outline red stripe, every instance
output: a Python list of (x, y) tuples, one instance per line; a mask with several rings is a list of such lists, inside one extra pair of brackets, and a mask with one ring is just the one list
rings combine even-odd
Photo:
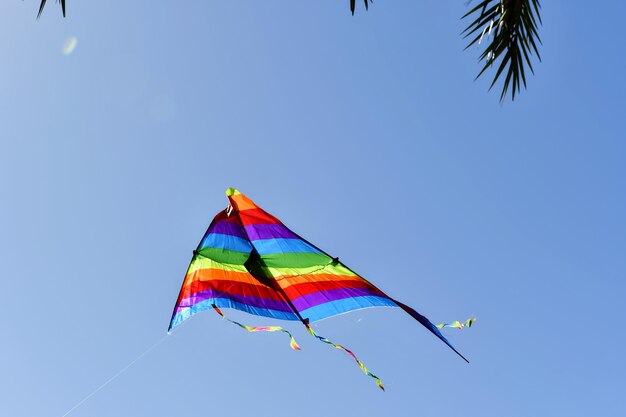
[(230, 222), (240, 225), (242, 224), (239, 222), (237, 217), (232, 215), (229, 217), (225, 212), (223, 217), (218, 220), (226, 222)]
[(358, 281), (351, 279), (353, 280), (327, 281), (309, 282), (297, 284), (282, 288), (289, 299), (294, 299), (309, 294), (329, 290), (353, 288), (365, 288), (381, 296), (387, 296), (382, 291), (370, 284), (364, 281)]
[(242, 224), (238, 221), (238, 217), (233, 215), (229, 216), (227, 212), (224, 210), (222, 210), (215, 216), (213, 221), (216, 222), (218, 221), (231, 222), (241, 225)]
[(253, 224), (270, 224), (281, 223), (279, 220), (270, 214), (259, 208), (255, 208), (253, 209), (249, 209), (238, 212), (239, 216), (243, 225), (245, 226)]
[(178, 302), (183, 299), (194, 294), (211, 289), (226, 294), (233, 294), (274, 300), (279, 301), (284, 301), (284, 297), (277, 291), (269, 287), (259, 284), (246, 283), (237, 281), (219, 280), (213, 281), (195, 281), (186, 286), (180, 294)]

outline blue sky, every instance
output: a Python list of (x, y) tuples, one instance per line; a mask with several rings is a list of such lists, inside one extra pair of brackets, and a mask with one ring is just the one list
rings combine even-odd
[[(626, 338), (620, 328), (624, 310), (626, 261), (625, 66), (619, 29), (626, 6), (614, 0), (593, 9), (561, 0), (543, 3), (542, 61), (519, 100), (499, 105), (498, 92), (486, 93), (489, 79), (474, 81), (478, 48), (462, 52), (463, 2), (378, 1), (366, 12), (349, 15), (348, 1), (320, 2), (187, 1), (183, 2), (69, 2), (66, 20), (52, 1), (38, 22), (36, 0), (6, 2), (0, 24), (0, 257), (3, 342), (0, 346), (0, 416), (60, 416), (164, 335), (187, 264), (210, 219), (228, 204), (223, 190), (234, 185), (303, 236), (329, 252), (389, 293), (438, 322), (477, 316), (477, 326), (464, 332), (448, 331), (449, 338), (472, 362), (467, 365), (403, 312), (383, 308), (356, 312), (320, 322), (315, 331), (351, 348), (383, 381), (389, 391), (381, 393), (344, 354), (313, 339), (296, 323), (285, 322), (304, 350), (293, 353), (281, 334), (249, 334), (208, 312), (188, 321), (149, 354), (74, 411), (71, 416), (286, 415), (377, 415), (472, 416), (624, 415), (626, 408), (620, 398), (624, 384)], [(276, 322), (231, 311), (230, 316), (252, 326)], [(74, 53), (65, 57), (60, 50), (69, 35), (79, 38)]]

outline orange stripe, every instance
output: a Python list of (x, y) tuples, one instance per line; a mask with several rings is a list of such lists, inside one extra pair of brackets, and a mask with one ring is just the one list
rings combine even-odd
[(184, 285), (187, 285), (192, 282), (199, 281), (203, 281), (224, 280), (248, 283), (260, 283), (252, 275), (247, 272), (228, 271), (222, 269), (209, 268), (205, 269), (199, 269), (185, 276)]
[(244, 195), (242, 194), (235, 194), (229, 197), (234, 204), (237, 210), (240, 211), (255, 208), (257, 207), (251, 200)]

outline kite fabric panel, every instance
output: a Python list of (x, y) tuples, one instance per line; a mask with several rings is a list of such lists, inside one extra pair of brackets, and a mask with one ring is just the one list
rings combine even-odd
[(331, 257), (301, 238), (285, 226), (276, 218), (257, 206), (243, 194), (231, 189), (229, 193), (230, 208), (219, 213), (214, 219), (196, 250), (186, 275), (169, 330), (200, 311), (210, 309), (212, 305), (237, 309), (251, 314), (287, 320), (298, 320), (307, 319), (312, 322), (357, 309), (379, 306), (398, 307), (396, 303), (374, 286), (350, 270), (335, 258)]
[[(415, 310), (393, 299), (342, 263), (293, 232), (279, 220), (259, 207), (251, 200), (235, 189), (231, 188), (226, 191), (229, 201), (228, 207), (216, 215), (193, 255), (172, 315), (168, 332), (187, 319), (204, 310), (213, 309), (224, 318), (220, 308), (232, 308), (255, 315), (302, 322), (310, 333), (322, 341), (343, 350), (354, 358), (365, 373), (375, 379), (379, 387), (383, 388), (378, 378), (366, 369), (351, 351), (316, 334), (310, 327), (310, 323), (354, 310), (380, 306), (401, 308), (434, 334), (465, 360), (440, 332), (439, 328), (452, 326), (436, 326)], [(289, 334), (294, 350), (297, 345), (289, 332), (277, 326), (251, 327), (233, 322), (248, 331), (281, 331)]]

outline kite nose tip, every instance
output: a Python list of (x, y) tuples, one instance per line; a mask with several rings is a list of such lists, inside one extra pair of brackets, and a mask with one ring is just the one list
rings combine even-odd
[(240, 193), (236, 188), (230, 187), (225, 192), (226, 196), (229, 197)]

